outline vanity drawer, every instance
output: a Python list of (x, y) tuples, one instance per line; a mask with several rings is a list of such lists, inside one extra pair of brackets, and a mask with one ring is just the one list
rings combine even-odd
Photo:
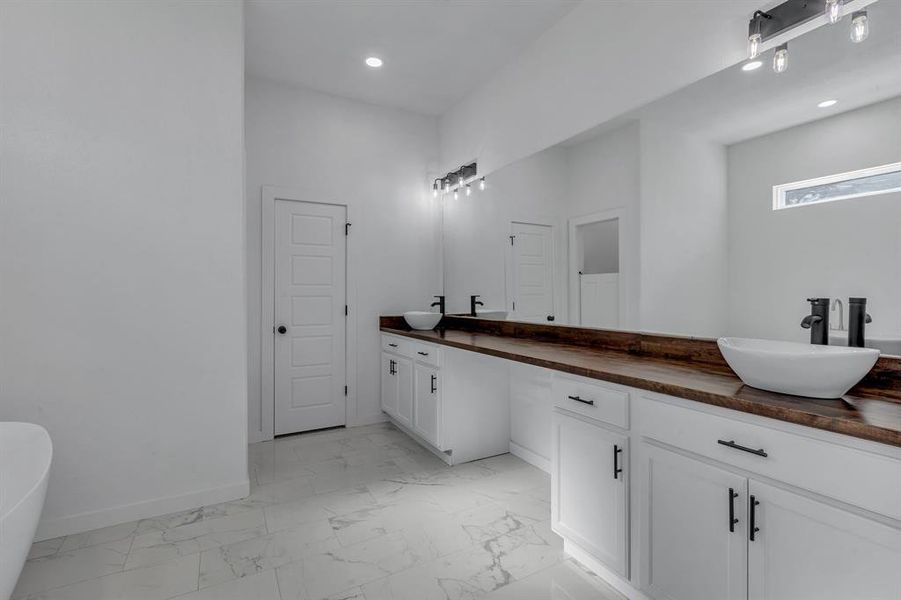
[(412, 357), (413, 353), (413, 349), (414, 341), (396, 336), (386, 335), (382, 334), (381, 338), (382, 350), (400, 355), (406, 357)]
[(901, 521), (901, 458), (893, 458), (896, 454), (883, 455), (844, 445), (839, 440), (833, 441), (820, 437), (806, 435), (803, 426), (788, 425), (798, 433), (785, 431), (785, 424), (776, 421), (773, 428), (705, 412), (700, 404), (698, 410), (677, 405), (666, 397), (660, 399), (635, 395), (633, 407), (635, 429), (643, 436), (812, 492), (819, 494)]
[(572, 376), (555, 375), (552, 388), (555, 406), (625, 429), (629, 427), (629, 394), (628, 389), (610, 384), (601, 383), (595, 380)]
[(439, 346), (432, 344), (417, 342), (413, 342), (412, 347), (412, 357), (419, 363), (436, 367), (440, 367), (440, 360), (441, 352)]

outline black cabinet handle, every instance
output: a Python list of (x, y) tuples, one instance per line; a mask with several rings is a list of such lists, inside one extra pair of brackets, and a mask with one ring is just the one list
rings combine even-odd
[(749, 537), (750, 541), (755, 541), (755, 534), (761, 530), (756, 526), (756, 506), (760, 504), (756, 499), (754, 495), (750, 495), (750, 515), (749, 520), (750, 524), (749, 531)]
[(769, 455), (762, 449), (755, 449), (737, 444), (734, 440), (724, 441), (726, 440), (717, 440), (717, 443), (728, 447), (746, 452), (759, 456), (763, 457), (767, 457)]
[(572, 400), (593, 406), (595, 401), (591, 400), (585, 400), (578, 396), (571, 396), (571, 395), (567, 397)]
[(418, 351), (418, 354), (423, 356), (427, 356), (430, 354), (427, 352)]
[(389, 374), (394, 375), (396, 374), (396, 363), (394, 360), (390, 360), (389, 363)]
[(434, 394), (437, 390), (437, 376), (435, 375), (431, 375), (431, 393)]
[(614, 454), (613, 469), (614, 479), (618, 479), (619, 474), (623, 471), (619, 466), (619, 455), (624, 451), (619, 446), (615, 444), (614, 447)]
[(397, 348), (399, 346), (395, 343), (389, 343), (388, 346), (393, 348)]
[(729, 531), (734, 533), (734, 525), (738, 523), (739, 519), (734, 517), (734, 500), (739, 494), (735, 492), (733, 488), (729, 488), (728, 492), (729, 494)]

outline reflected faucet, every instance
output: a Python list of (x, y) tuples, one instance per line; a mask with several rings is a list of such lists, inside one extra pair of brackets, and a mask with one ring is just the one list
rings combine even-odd
[(841, 331), (845, 331), (844, 320), (844, 309), (842, 299), (837, 298), (832, 301), (830, 312), (834, 311), (838, 308), (838, 326), (830, 326), (830, 330)]
[(433, 297), (438, 299), (437, 301), (432, 303), (430, 307), (438, 306), (440, 314), (445, 314), (445, 295), (437, 295)]
[(477, 316), (477, 306), (484, 306), (484, 303), (476, 299), (480, 298), (480, 295), (471, 295), (471, 307), (470, 314), (473, 318)]
[(808, 298), (807, 301), (811, 303), (811, 314), (805, 317), (800, 324), (803, 329), (810, 329), (810, 343), (817, 345), (828, 345), (829, 318), (830, 298)]

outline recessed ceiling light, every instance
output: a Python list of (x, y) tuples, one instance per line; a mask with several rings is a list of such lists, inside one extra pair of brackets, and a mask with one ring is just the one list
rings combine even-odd
[(746, 63), (741, 67), (743, 71), (752, 71), (757, 69), (762, 66), (762, 61), (755, 60)]
[(373, 68), (380, 68), (383, 64), (383, 60), (379, 58), (374, 56), (370, 56), (365, 59), (366, 65)]
[(832, 106), (836, 104), (837, 100), (833, 99), (829, 99), (821, 102), (816, 105), (820, 108), (827, 108)]

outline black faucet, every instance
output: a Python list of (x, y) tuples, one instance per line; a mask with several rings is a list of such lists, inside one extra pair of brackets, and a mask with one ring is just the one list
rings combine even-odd
[(445, 314), (445, 295), (438, 295), (434, 296), (438, 300), (430, 305), (432, 307), (438, 306), (440, 314)]
[(811, 314), (805, 317), (801, 323), (801, 327), (805, 329), (810, 329), (810, 343), (818, 345), (828, 345), (829, 322), (830, 298), (808, 298), (807, 301), (811, 303)]
[(866, 313), (866, 298), (858, 297), (851, 297), (849, 301), (848, 336), (848, 346), (853, 347), (865, 347), (865, 337), (864, 332), (866, 323), (872, 322), (871, 316)]
[(476, 306), (484, 306), (484, 303), (476, 299), (480, 298), (480, 295), (471, 295), (471, 307), (470, 314), (473, 318), (477, 316), (477, 311)]

